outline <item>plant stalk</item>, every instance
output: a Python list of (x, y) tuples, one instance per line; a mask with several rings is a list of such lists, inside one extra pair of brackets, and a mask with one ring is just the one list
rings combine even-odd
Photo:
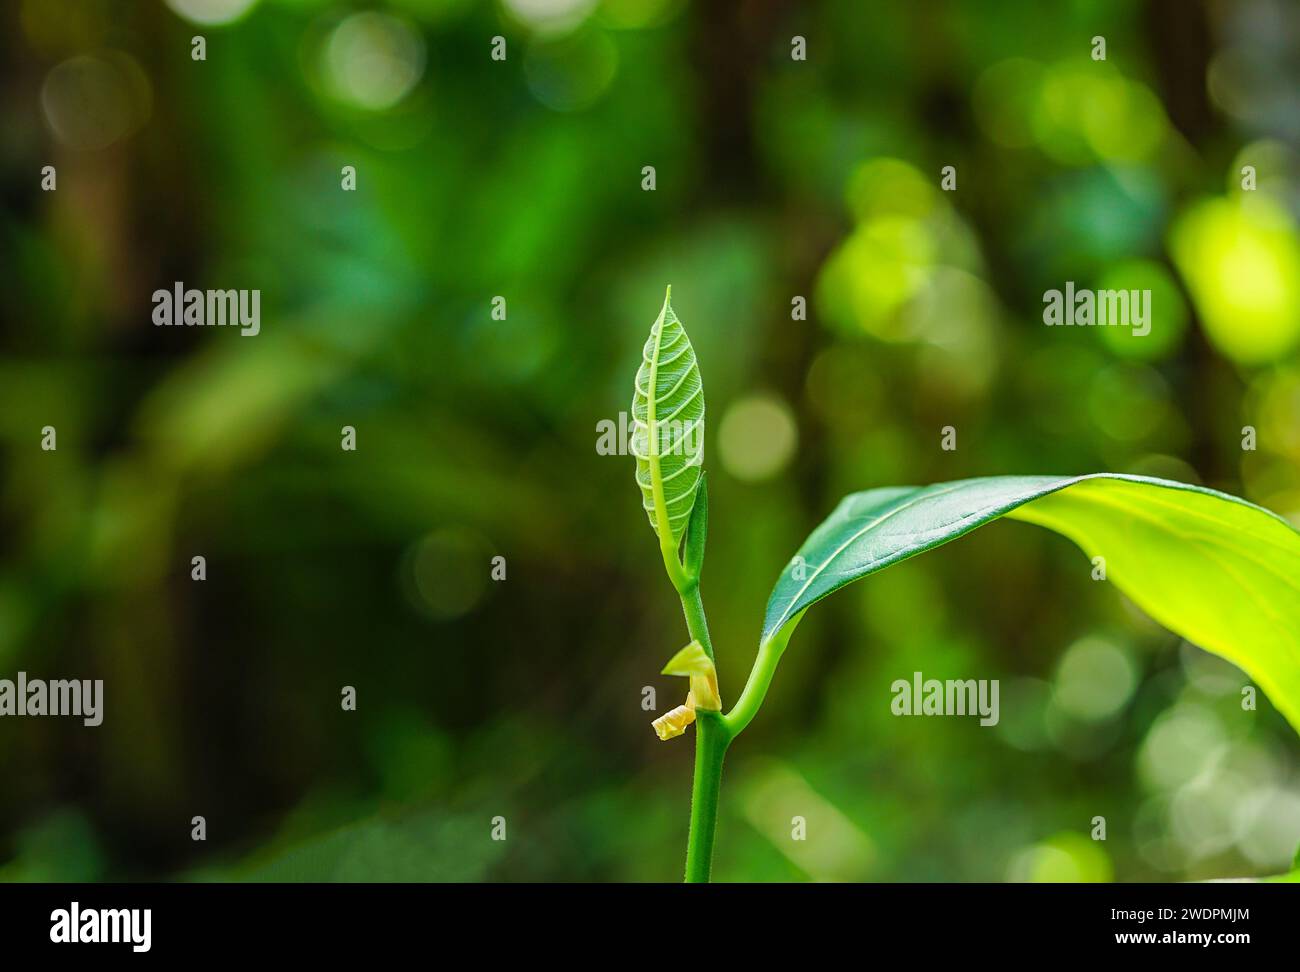
[(707, 883), (710, 879), (713, 849), (716, 832), (721, 778), (724, 756), (732, 737), (720, 713), (697, 711), (696, 725), (696, 752), (685, 876), (686, 883)]
[[(716, 830), (723, 759), (732, 735), (721, 713), (696, 709), (696, 753), (687, 850), (685, 882), (700, 883), (709, 881)], [(713, 659), (714, 655), (697, 578), (689, 577), (678, 588), (689, 633), (694, 640), (698, 640), (709, 658)]]
[(677, 587), (681, 601), (689, 634), (693, 640), (698, 640), (710, 659), (715, 660), (699, 586), (698, 580), (686, 577), (681, 585)]

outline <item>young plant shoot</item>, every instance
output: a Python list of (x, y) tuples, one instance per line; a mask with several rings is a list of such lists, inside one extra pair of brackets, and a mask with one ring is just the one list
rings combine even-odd
[(632, 445), (638, 485), (669, 578), (680, 597), (690, 641), (662, 670), (690, 680), (684, 703), (653, 722), (660, 739), (668, 740), (696, 726), (696, 752), (685, 876), (689, 883), (709, 880), (724, 756), (729, 746), (757, 715), (793, 631), (810, 606), (841, 587), (1005, 517), (1037, 524), (1073, 540), (1090, 558), (1105, 557), (1108, 580), (1165, 628), (1240, 667), (1264, 692), (1295, 729), (1300, 730), (1300, 532), (1282, 517), (1237, 497), (1196, 486), (1145, 477), (1105, 473), (1077, 476), (998, 476), (919, 487), (884, 487), (851, 494), (813, 531), (779, 577), (769, 598), (755, 662), (742, 692), (725, 715), (700, 589), (708, 522), (707, 486), (703, 466), (705, 398), (698, 362), (686, 331), (671, 307), (671, 287), (644, 348), (634, 385)]

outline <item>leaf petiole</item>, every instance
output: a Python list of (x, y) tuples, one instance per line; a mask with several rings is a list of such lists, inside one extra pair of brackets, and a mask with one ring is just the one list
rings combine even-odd
[(741, 694), (731, 711), (722, 718), (732, 739), (744, 730), (756, 715), (764, 699), (780, 660), (796, 627), (807, 609), (799, 612), (776, 633), (761, 642), (751, 673)]

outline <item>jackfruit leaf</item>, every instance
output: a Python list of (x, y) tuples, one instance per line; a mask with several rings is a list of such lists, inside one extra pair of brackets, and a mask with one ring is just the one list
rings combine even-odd
[(810, 535), (778, 581), (769, 599), (762, 638), (768, 644), (808, 606), (847, 584), (955, 539), (1003, 516), (1038, 524), (1070, 538), (1090, 557), (1104, 557), (1107, 579), (1161, 625), (1183, 638), (1238, 665), (1300, 732), (1300, 531), (1276, 514), (1231, 495), (1176, 482), (1118, 474), (1096, 474), (1076, 477), (1020, 476), (982, 478), (918, 487), (888, 487), (852, 494)]
[(671, 307), (671, 287), (643, 350), (643, 359), (635, 378), (635, 390), (632, 405), (633, 429), (630, 448), (637, 462), (636, 478), (642, 492), (643, 506), (662, 545), (667, 540), (675, 549), (685, 530), (696, 499), (696, 486), (702, 475), (704, 420), (704, 399), (702, 382), (695, 353), (683, 326)]

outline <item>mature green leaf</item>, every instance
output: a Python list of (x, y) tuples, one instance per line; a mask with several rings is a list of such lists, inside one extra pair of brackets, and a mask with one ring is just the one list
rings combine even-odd
[(671, 287), (644, 348), (642, 363), (636, 375), (632, 412), (634, 424), (631, 446), (637, 465), (636, 479), (643, 493), (643, 506), (657, 535), (669, 535), (673, 545), (680, 541), (695, 502), (697, 483), (702, 474), (704, 422), (704, 399), (702, 382), (695, 354), (684, 328), (671, 307)]
[(992, 477), (919, 487), (878, 488), (848, 496), (810, 536), (777, 583), (768, 604), (762, 640), (769, 641), (803, 609), (846, 584), (963, 535), (999, 517), (1008, 516), (1047, 527), (1073, 540), (1091, 557), (1104, 556), (1108, 579), (1157, 621), (1180, 636), (1235, 663), (1259, 685), (1296, 728), (1300, 731), (1300, 531), (1273, 513), (1235, 497), (1199, 487), (1137, 476), (1099, 474), (1079, 477)]

